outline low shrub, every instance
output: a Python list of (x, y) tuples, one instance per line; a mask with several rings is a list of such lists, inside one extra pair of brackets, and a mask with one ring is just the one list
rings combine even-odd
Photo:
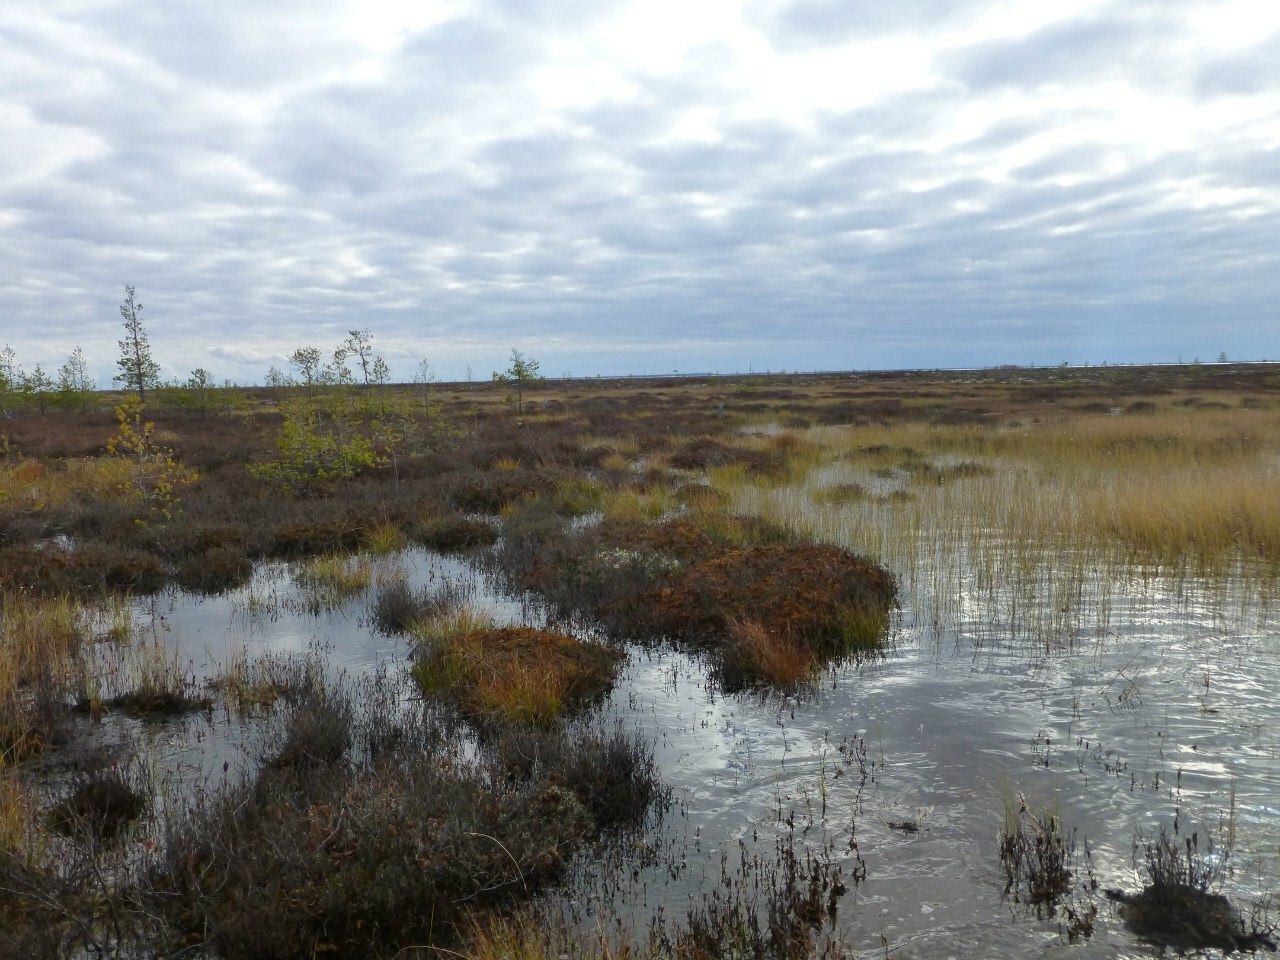
[[(184, 819), (173, 822), (142, 892), (148, 912), (163, 919), (164, 929), (151, 949), (284, 960), (301, 956), (355, 958), (399, 956), (423, 943), (451, 949), (474, 911), (499, 910), (528, 899), (562, 875), (571, 853), (603, 828), (593, 809), (611, 823), (640, 818), (661, 793), (649, 748), (630, 735), (587, 734), (575, 741), (563, 727), (530, 734), (509, 729), (497, 733), (501, 747), (461, 752), (428, 711), (405, 709), (404, 692), (375, 685), (358, 689), (342, 684), (315, 689), (270, 736), (258, 775), (198, 798)], [(380, 730), (377, 738), (352, 737), (355, 730)]]
[(276, 527), (272, 534), (269, 551), (272, 556), (283, 557), (297, 557), (335, 551), (356, 549), (360, 544), (362, 534), (359, 525), (344, 518), (329, 518), (286, 523)]
[(174, 576), (176, 582), (185, 589), (195, 592), (211, 594), (220, 593), (247, 583), (253, 573), (253, 563), (245, 553), (243, 546), (230, 545), (210, 547), (203, 553), (177, 563)]
[(649, 810), (670, 802), (670, 788), (661, 782), (651, 746), (638, 732), (624, 730), (620, 725), (608, 730), (593, 727), (572, 735), (560, 727), (505, 726), (488, 744), (496, 761), (506, 773), (521, 782), (547, 781), (571, 791), (589, 812), (598, 831), (608, 831), (640, 825)]
[(162, 588), (168, 577), (168, 569), (160, 558), (142, 550), (101, 542), (86, 542), (73, 549), (55, 544), (17, 545), (0, 550), (0, 588), (24, 589), (47, 594), (70, 593), (80, 595), (91, 595), (117, 591), (152, 593)]
[(751, 621), (770, 634), (804, 643), (823, 659), (872, 646), (883, 637), (889, 611), (896, 598), (896, 583), (886, 571), (847, 552), (832, 547), (795, 545), (756, 547), (733, 550), (688, 568), (675, 577), (674, 584), (659, 591), (654, 599), (659, 623), (671, 635), (699, 642), (723, 642), (731, 636), (731, 621)]
[(1127, 926), (1143, 940), (1181, 951), (1215, 949), (1228, 953), (1238, 950), (1277, 949), (1275, 924), (1255, 915), (1247, 925), (1240, 913), (1219, 890), (1226, 871), (1227, 854), (1216, 855), (1211, 843), (1206, 854), (1200, 854), (1197, 834), (1182, 838), (1172, 837), (1162, 828), (1158, 836), (1142, 843), (1143, 869), (1149, 882), (1137, 895), (1114, 889), (1105, 891), (1108, 896), (1121, 904), (1120, 912)]

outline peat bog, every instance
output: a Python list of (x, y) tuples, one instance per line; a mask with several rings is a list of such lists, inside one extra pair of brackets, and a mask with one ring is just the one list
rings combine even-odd
[(84, 411), (16, 414), (0, 421), (0, 951), (36, 957), (714, 957), (1153, 956), (1166, 947), (1206, 954), (1274, 948), (1280, 861), (1280, 636), (1274, 618), (1280, 555), (1280, 377), (1266, 364), (528, 383), (517, 409), (491, 384), (265, 389), (186, 409), (101, 395)]

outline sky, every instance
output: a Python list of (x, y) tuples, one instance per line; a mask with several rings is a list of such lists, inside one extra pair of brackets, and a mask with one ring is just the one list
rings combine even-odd
[(487, 379), (518, 348), (550, 376), (640, 373), (879, 369), (1276, 358), (1280, 348), (1280, 7), (1274, 0), (1085, 0), (1064, 4), (963, 0), (643, 0), (218, 0), (3, 0), (0, 14), (0, 342), (51, 373), (80, 345), (103, 387), (115, 372), (125, 284), (135, 286), (155, 359), (168, 379), (203, 366), (219, 380), (256, 383), (301, 345), (331, 351), (354, 329), (368, 329), (396, 379), (409, 379), (424, 358), (441, 379)]

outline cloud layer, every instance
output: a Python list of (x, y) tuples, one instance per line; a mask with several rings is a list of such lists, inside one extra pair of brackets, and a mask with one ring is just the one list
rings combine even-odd
[(486, 2), (165, 4), (148, 0), (49, 0), (0, 11), (0, 252), (6, 317), (1, 335), (26, 363), (55, 367), (80, 343), (104, 381), (112, 373), (123, 284), (137, 286), (156, 355), (171, 376), (203, 365), (220, 377), (256, 382), (298, 345), (334, 346), (351, 327), (369, 327), (396, 374), (407, 378), (424, 356), (447, 377), (487, 376), (516, 344), (552, 373), (945, 366), (1266, 356), (1276, 342), (1280, 273), (1280, 15), (1270, 3), (1110, 0), (1061, 10), (972, 0), (943, 0), (900, 7), (819, 0), (639, 4)]

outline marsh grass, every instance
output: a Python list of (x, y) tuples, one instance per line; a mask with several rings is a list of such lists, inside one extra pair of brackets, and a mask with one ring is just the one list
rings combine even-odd
[(281, 700), (295, 699), (304, 694), (314, 683), (313, 675), (315, 671), (308, 658), (267, 654), (251, 657), (244, 644), (237, 644), (231, 651), (224, 665), (205, 682), (205, 687), (219, 696), (227, 711), (241, 718), (260, 716), (266, 713)]
[(418, 635), (421, 631), (420, 625), (435, 620), (464, 605), (475, 595), (474, 584), (445, 579), (431, 582), (415, 589), (405, 576), (389, 578), (380, 585), (372, 609), (372, 621), (376, 629), (387, 635), (404, 634)]
[(416, 617), (408, 624), (408, 634), (421, 649), (436, 646), (447, 646), (461, 636), (498, 629), (499, 624), (489, 612), (469, 601), (463, 601), (430, 612), (423, 616)]
[(182, 662), (180, 650), (167, 639), (160, 630), (125, 646), (99, 644), (95, 654), (83, 663), (78, 696), (79, 710), (95, 715), (106, 709), (119, 710), (136, 718), (159, 719), (208, 708), (212, 702), (202, 692), (193, 670)]
[(337, 609), (353, 598), (362, 594), (371, 586), (374, 576), (373, 563), (365, 554), (329, 553), (304, 561), (294, 575), (295, 581), (303, 592), (303, 602), (305, 607), (313, 612)]
[(364, 548), (375, 555), (382, 556), (390, 554), (402, 549), (406, 546), (408, 539), (397, 525), (389, 521), (384, 521), (374, 525), (363, 534), (363, 542)]
[(1280, 419), (1272, 410), (1187, 408), (1135, 419), (1064, 414), (1051, 420), (1001, 427), (906, 422), (864, 427), (822, 427), (809, 431), (826, 458), (799, 486), (762, 482), (733, 467), (710, 471), (711, 483), (738, 511), (780, 524), (802, 536), (878, 558), (905, 582), (912, 623), (937, 637), (965, 622), (976, 601), (986, 606), (988, 623), (997, 623), (1042, 650), (1073, 644), (1082, 634), (1105, 635), (1116, 596), (1133, 576), (1163, 578), (1170, 593), (1244, 591), (1241, 604), (1265, 604), (1280, 585), (1280, 498), (1273, 496), (1280, 473)]
[(66, 595), (48, 596), (7, 591), (0, 594), (0, 762), (16, 763), (33, 755), (61, 736), (71, 691), (80, 673), (82, 650), (92, 632), (92, 618), (81, 604)]
[(36, 818), (36, 807), (30, 785), (19, 768), (0, 757), (0, 854), (22, 850), (31, 838)]
[(786, 690), (811, 682), (816, 678), (818, 662), (813, 649), (791, 638), (772, 634), (765, 625), (757, 620), (729, 617), (726, 622), (728, 633), (736, 649), (745, 662), (741, 669), (750, 674), (761, 677), (774, 686)]

